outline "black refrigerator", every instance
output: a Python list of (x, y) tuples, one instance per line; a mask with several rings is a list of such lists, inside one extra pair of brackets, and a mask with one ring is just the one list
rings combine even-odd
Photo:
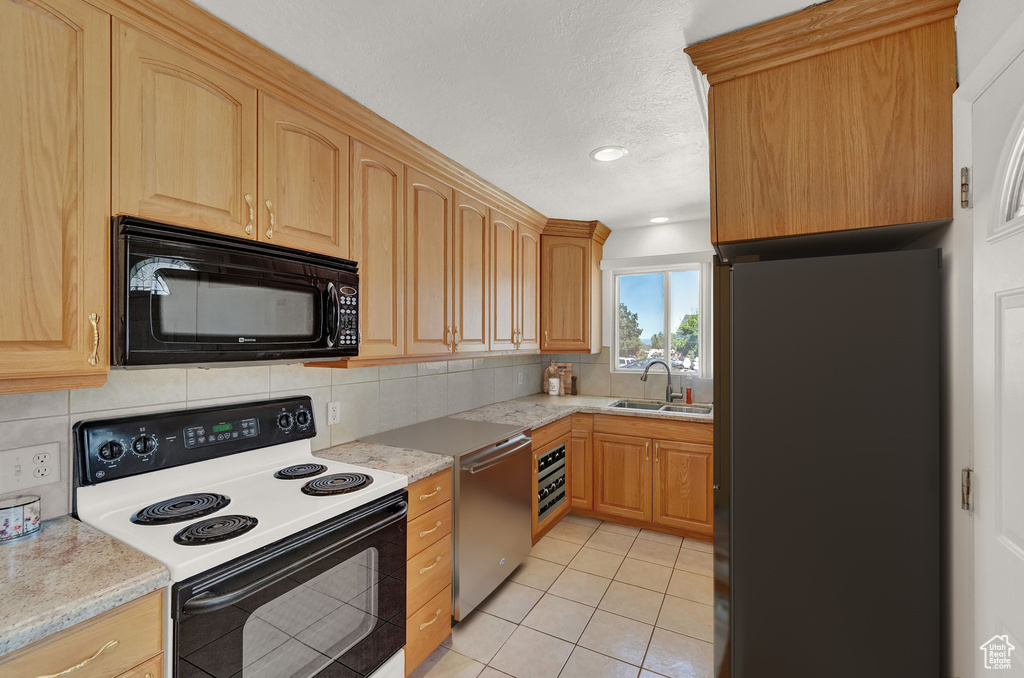
[(715, 670), (717, 678), (864, 678), (936, 678), (940, 662), (940, 251), (932, 249), (731, 264), (716, 266), (716, 412), (724, 412), (716, 422), (715, 515)]

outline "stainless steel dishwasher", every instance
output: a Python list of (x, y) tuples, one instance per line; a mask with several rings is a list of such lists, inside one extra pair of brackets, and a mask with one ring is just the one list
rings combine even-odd
[(532, 469), (531, 439), (524, 431), (524, 427), (444, 417), (370, 436), (364, 440), (402, 448), (422, 450), (453, 457), (453, 617), (457, 620), (463, 619), (497, 588), (525, 559), (532, 547), (532, 499), (535, 488), (531, 487)]
[(497, 588), (525, 559), (532, 547), (531, 526), (532, 495), (531, 480), (531, 438), (520, 433), (512, 439), (456, 459), (458, 473), (454, 474), (453, 496), (455, 503), (453, 555), (454, 578), (453, 597), (453, 615), (458, 621), (469, 613)]

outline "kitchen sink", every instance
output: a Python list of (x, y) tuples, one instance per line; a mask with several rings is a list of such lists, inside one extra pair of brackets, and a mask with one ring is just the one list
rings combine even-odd
[(710, 415), (712, 411), (712, 406), (700, 405), (677, 405), (669, 404), (661, 407), (658, 411), (703, 415)]
[(652, 402), (625, 400), (620, 400), (611, 404), (610, 407), (629, 409), (658, 411), (663, 405), (663, 403), (657, 402)]
[(708, 405), (692, 405), (668, 403), (656, 401), (635, 400), (623, 399), (610, 404), (610, 407), (624, 409), (650, 411), (657, 411), (671, 413), (702, 415), (710, 415), (714, 406)]

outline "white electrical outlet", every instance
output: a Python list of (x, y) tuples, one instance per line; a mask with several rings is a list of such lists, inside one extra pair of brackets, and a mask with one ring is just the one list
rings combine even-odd
[(339, 423), (341, 418), (341, 402), (339, 401), (328, 402), (327, 409), (327, 425), (331, 426)]
[(522, 386), (524, 382), (524, 375), (522, 371), (518, 371), (520, 372), (517, 372), (517, 385)]
[(60, 448), (57, 442), (27, 447), (0, 451), (0, 494), (23, 490), (60, 481), (60, 472), (58, 460)]

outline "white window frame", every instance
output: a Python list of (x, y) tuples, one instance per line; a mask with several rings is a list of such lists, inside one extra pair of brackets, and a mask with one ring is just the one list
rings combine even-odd
[[(699, 271), (698, 316), (698, 330), (699, 334), (698, 351), (700, 358), (700, 367), (695, 376), (702, 378), (712, 377), (713, 362), (712, 347), (713, 343), (711, 335), (713, 324), (711, 315), (713, 307), (712, 292), (712, 263), (695, 262), (670, 266), (634, 267), (617, 269), (610, 271), (614, 302), (612, 306), (612, 344), (610, 352), (610, 369), (611, 373), (638, 374), (637, 370), (622, 369), (618, 365), (619, 326), (618, 315), (620, 304), (619, 277), (631, 275), (659, 273), (664, 273), (664, 314), (663, 329), (666, 345), (670, 340), (671, 332), (671, 273), (682, 271)], [(673, 369), (672, 375), (684, 375), (688, 372)]]

